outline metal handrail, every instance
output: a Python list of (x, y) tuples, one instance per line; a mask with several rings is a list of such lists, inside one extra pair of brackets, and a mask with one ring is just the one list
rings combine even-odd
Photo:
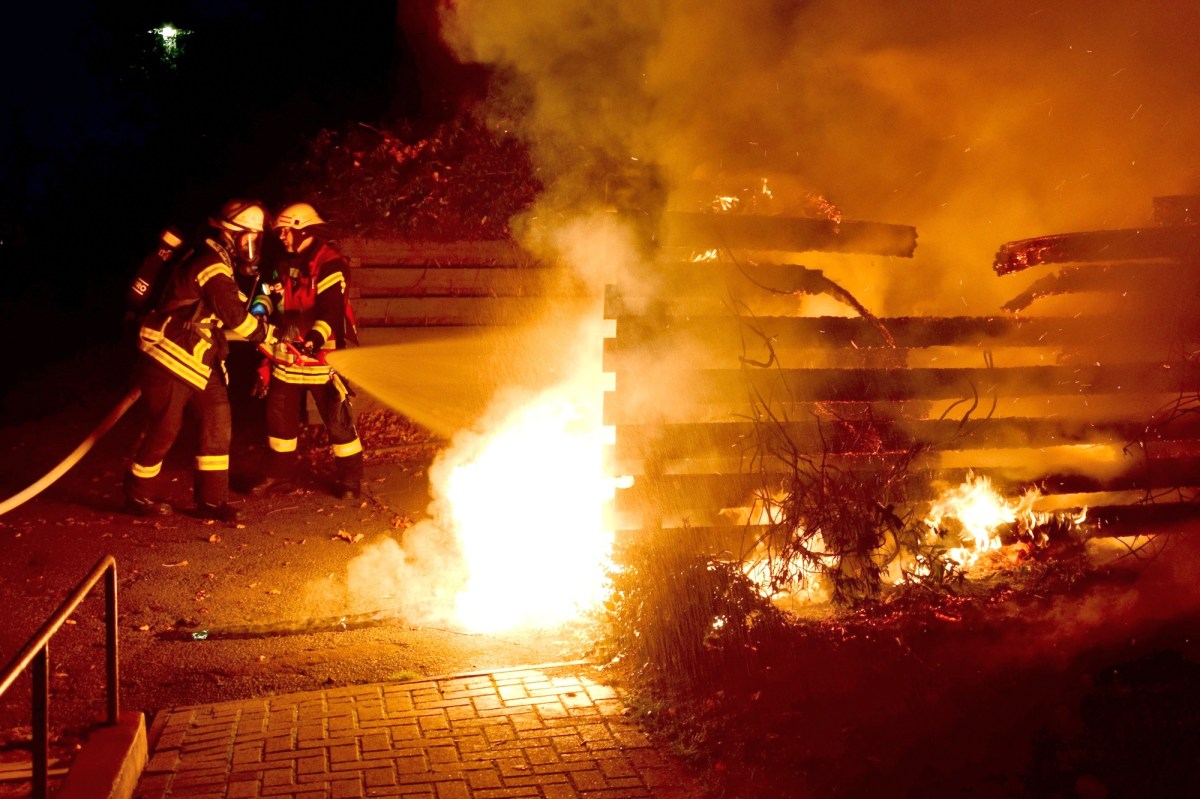
[(106, 660), (108, 725), (117, 724), (120, 710), (117, 623), (117, 574), (115, 557), (106, 554), (93, 568), (87, 577), (77, 585), (74, 591), (7, 667), (0, 679), (0, 695), (4, 694), (26, 668), (32, 664), (32, 717), (33, 795), (39, 799), (46, 799), (48, 790), (49, 640), (67, 620), (100, 579), (105, 576), (106, 620)]

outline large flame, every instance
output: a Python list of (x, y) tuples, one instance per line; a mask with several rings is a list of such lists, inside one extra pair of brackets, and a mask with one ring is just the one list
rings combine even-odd
[(519, 626), (549, 626), (572, 619), (602, 599), (613, 536), (604, 523), (604, 505), (612, 496), (612, 481), (604, 475), (602, 455), (603, 431), (585, 397), (571, 397), (570, 386), (548, 393), (513, 413), (504, 425), (481, 442), (478, 451), (451, 472), (444, 490), (451, 507), (451, 522), (468, 569), (467, 584), (456, 600), (456, 620), (470, 630), (491, 631)]

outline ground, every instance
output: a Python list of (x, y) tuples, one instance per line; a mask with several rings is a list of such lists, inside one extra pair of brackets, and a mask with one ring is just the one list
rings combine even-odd
[[(313, 475), (294, 493), (264, 498), (233, 494), (246, 523), (232, 528), (190, 516), (191, 481), (185, 437), (165, 464), (164, 475), (179, 512), (162, 520), (143, 520), (122, 513), (121, 481), (138, 430), (135, 407), (69, 472), (42, 493), (0, 517), (0, 599), (7, 620), (0, 630), (0, 658), (12, 658), (104, 554), (114, 555), (118, 566), (122, 706), (151, 713), (168, 707), (354, 684), (575, 659), (579, 647), (570, 630), (549, 630), (507, 635), (473, 635), (446, 628), (417, 627), (394, 617), (348, 631), (327, 631), (339, 616), (383, 610), (352, 599), (345, 589), (346, 565), (385, 538), (401, 539), (405, 529), (423, 516), (429, 501), (426, 468), (441, 444), (430, 435), (381, 408), (363, 402), (360, 430), (368, 451), (363, 498), (338, 502), (327, 492), (328, 458), (312, 457)], [(15, 383), (5, 399), (6, 426), (0, 430), (0, 502), (18, 493), (65, 458), (129, 389), (121, 357), (103, 349)], [(58, 756), (66, 756), (85, 730), (104, 717), (103, 585), (51, 642), (51, 718)], [(242, 487), (261, 470), (262, 442), (254, 404), (235, 405), (238, 431), (231, 463), (235, 486)], [(0, 699), (0, 744), (27, 739), (31, 720), (27, 675)], [(249, 637), (196, 640), (179, 634), (202, 630), (241, 632)], [(310, 622), (326, 631), (284, 635), (259, 635), (274, 626), (292, 631)]]
[[(1116, 561), (1081, 563), (1079, 550), (1033, 562), (958, 597), (909, 595), (860, 613), (803, 617), (747, 670), (728, 670), (721, 681), (673, 701), (634, 691), (643, 723), (705, 774), (713, 797), (1167, 797), (1195, 795), (1194, 765), (1200, 751), (1200, 528), (1165, 529), (1135, 556), (1118, 541), (1106, 548)], [(475, 635), (384, 618), (344, 632), (333, 629), (343, 615), (351, 626), (375, 609), (344, 591), (347, 565), (386, 537), (396, 540), (425, 513), (429, 499), (425, 470), (442, 444), (396, 415), (373, 409), (360, 418), (369, 456), (362, 500), (337, 502), (326, 492), (327, 460), (313, 456), (313, 477), (297, 492), (267, 499), (236, 494), (247, 523), (234, 528), (190, 517), (190, 482), (185, 439), (166, 465), (171, 497), (183, 511), (159, 522), (122, 514), (120, 483), (137, 427), (131, 414), (51, 488), (0, 517), (0, 600), (6, 612), (0, 648), (6, 660), (18, 651), (101, 556), (114, 554), (119, 569), (122, 706), (151, 713), (176, 706), (483, 669), (574, 660), (592, 654), (585, 627), (505, 635)], [(6, 425), (0, 431), (0, 501), (15, 494), (65, 457), (128, 390), (122, 359), (102, 350), (15, 382), (3, 400)], [(104, 716), (102, 593), (98, 591), (53, 639), (51, 653), (53, 756), (68, 759), (83, 733)], [(0, 761), (16, 760), (29, 731), (29, 680), (25, 676), (0, 701)], [(233, 465), (239, 487), (260, 471), (262, 452), (253, 404), (239, 404)], [(604, 672), (619, 681), (627, 679), (620, 663)]]

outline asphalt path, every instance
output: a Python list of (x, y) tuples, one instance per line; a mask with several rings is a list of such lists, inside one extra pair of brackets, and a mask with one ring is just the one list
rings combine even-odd
[[(232, 528), (192, 516), (188, 440), (184, 436), (163, 467), (171, 501), (179, 507), (175, 515), (159, 520), (140, 519), (123, 513), (121, 483), (138, 430), (135, 408), (68, 473), (36, 497), (0, 517), (0, 658), (7, 664), (103, 555), (114, 555), (118, 568), (122, 706), (151, 714), (164, 708), (363, 683), (577, 659), (585, 633), (578, 629), (539, 630), (495, 635), (472, 634), (446, 627), (417, 626), (401, 618), (384, 618), (357, 629), (328, 629), (330, 621), (388, 609), (346, 592), (347, 564), (387, 537), (402, 543), (405, 530), (424, 516), (429, 500), (426, 469), (437, 448), (410, 444), (368, 453), (363, 498), (344, 502), (331, 497), (321, 465), (293, 493), (261, 498), (234, 493), (245, 523)], [(103, 381), (71, 369), (40, 380), (41, 401), (8, 404), (10, 424), (0, 429), (0, 499), (12, 496), (52, 468), (80, 442), (125, 392), (119, 380)], [(55, 735), (66, 745), (104, 717), (104, 593), (100, 585), (51, 642), (51, 717)], [(235, 486), (244, 486), (261, 468), (260, 432), (243, 406), (236, 415), (232, 468)], [(29, 680), (26, 674), (0, 701), (0, 746), (29, 734)], [(294, 632), (312, 619), (326, 624), (323, 632)], [(220, 631), (244, 632), (248, 637), (224, 638)], [(264, 634), (273, 626), (290, 634)]]

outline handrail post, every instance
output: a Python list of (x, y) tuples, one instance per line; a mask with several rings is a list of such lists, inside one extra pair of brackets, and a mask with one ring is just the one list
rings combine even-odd
[(105, 579), (106, 675), (108, 725), (118, 725), (120, 712), (119, 677), (117, 582), (116, 560), (110, 555), (105, 555), (84, 579), (0, 675), (0, 696), (10, 688), (27, 667), (31, 672), (32, 733), (31, 738), (34, 798), (46, 799), (48, 791), (49, 753), (49, 704), (50, 700), (49, 647), (51, 638), (69, 618), (101, 579)]
[(118, 629), (117, 580), (116, 565), (114, 560), (107, 569), (105, 576), (106, 618), (106, 635), (108, 720), (111, 725), (117, 725), (120, 711), (119, 680)]
[(48, 715), (49, 693), (49, 643), (47, 642), (37, 653), (32, 663), (32, 748), (33, 796), (37, 799), (46, 799), (48, 792)]

